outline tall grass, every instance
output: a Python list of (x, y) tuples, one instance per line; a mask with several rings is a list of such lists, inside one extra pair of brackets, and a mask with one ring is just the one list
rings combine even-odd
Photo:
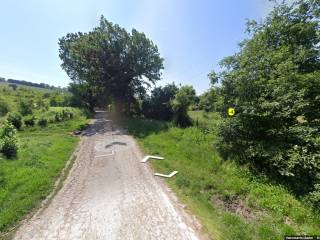
[(132, 120), (127, 125), (129, 132), (135, 135), (146, 154), (158, 154), (166, 158), (162, 161), (153, 161), (152, 166), (159, 172), (168, 173), (174, 170), (180, 171), (174, 178), (167, 181), (169, 185), (200, 220), (212, 239), (283, 239), (284, 235), (297, 234), (320, 234), (320, 218), (311, 208), (295, 197), (282, 186), (274, 184), (271, 180), (261, 174), (259, 175), (250, 171), (246, 166), (239, 166), (231, 161), (222, 161), (215, 149), (214, 143), (216, 138), (216, 128), (219, 117), (216, 113), (209, 116), (203, 116), (201, 112), (192, 113), (193, 120), (198, 117), (199, 128), (195, 127), (184, 129), (169, 127), (161, 129), (161, 123), (147, 120)]

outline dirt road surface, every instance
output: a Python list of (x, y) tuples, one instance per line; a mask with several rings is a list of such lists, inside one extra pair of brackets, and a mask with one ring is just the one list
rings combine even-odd
[(105, 119), (103, 112), (99, 112), (91, 125), (83, 134), (75, 162), (63, 186), (54, 197), (47, 207), (38, 212), (21, 226), (15, 234), (14, 239), (23, 239), (28, 240), (33, 239), (40, 240), (44, 239), (65, 240), (83, 239), (94, 240), (102, 239), (111, 240), (115, 239), (124, 240), (135, 239), (139, 240), (148, 239), (167, 240), (174, 239), (185, 240), (202, 238), (198, 233), (200, 226), (194, 218), (186, 213), (175, 197), (158, 177), (153, 176), (153, 172), (147, 163), (139, 163), (143, 156), (133, 138), (120, 129), (116, 129), (110, 121)]

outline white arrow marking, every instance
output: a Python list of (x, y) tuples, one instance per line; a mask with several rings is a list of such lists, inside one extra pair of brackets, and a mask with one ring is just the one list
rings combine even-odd
[(178, 172), (179, 171), (174, 171), (172, 172), (168, 175), (158, 173), (154, 173), (155, 176), (166, 177), (166, 178), (170, 178), (177, 174)]
[(156, 159), (161, 160), (165, 158), (161, 157), (148, 155), (147, 156), (143, 158), (140, 162), (143, 163), (147, 162), (149, 159)]
[(109, 156), (113, 155), (116, 153), (113, 151), (110, 152), (112, 153), (106, 154), (95, 156), (95, 158)]

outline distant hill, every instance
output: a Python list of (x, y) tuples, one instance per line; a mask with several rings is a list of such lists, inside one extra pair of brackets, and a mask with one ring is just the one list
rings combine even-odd
[(43, 89), (60, 90), (66, 90), (65, 88), (57, 87), (43, 83), (35, 83), (23, 80), (10, 79), (6, 79), (2, 77), (0, 77), (0, 83), (5, 83), (21, 85), (32, 87), (43, 88)]

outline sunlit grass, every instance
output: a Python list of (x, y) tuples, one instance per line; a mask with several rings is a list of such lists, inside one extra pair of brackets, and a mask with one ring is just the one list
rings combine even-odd
[[(174, 178), (167, 181), (169, 185), (194, 214), (200, 219), (205, 229), (213, 239), (283, 239), (286, 234), (307, 234), (311, 235), (320, 234), (320, 217), (308, 206), (296, 198), (282, 186), (273, 184), (264, 175), (256, 175), (249, 171), (246, 166), (240, 166), (231, 161), (222, 161), (214, 147), (214, 143), (216, 139), (215, 130), (219, 118), (217, 114), (211, 114), (207, 119), (199, 112), (191, 114), (194, 120), (198, 117), (202, 127), (193, 127), (185, 129), (173, 128), (159, 128), (160, 123), (156, 121), (154, 127), (155, 131), (152, 131), (152, 122), (148, 122), (147, 132), (141, 132), (146, 124), (146, 120), (134, 120), (127, 123), (128, 130), (136, 136), (146, 154), (157, 154), (166, 158), (162, 161), (153, 161), (152, 165), (156, 171), (168, 173), (174, 170), (180, 171)], [(227, 203), (237, 205), (238, 200), (238, 211), (232, 207), (228, 208)], [(233, 203), (232, 199), (238, 199)], [(207, 128), (212, 129), (207, 132)]]
[(19, 142), (20, 146), (17, 158), (9, 160), (0, 155), (0, 233), (5, 231), (23, 217), (34, 208), (38, 206), (41, 200), (45, 199), (53, 187), (55, 181), (77, 145), (79, 138), (74, 136), (70, 133), (81, 125), (87, 122), (86, 118), (82, 116), (78, 116), (74, 119), (56, 124), (51, 124), (45, 128), (35, 127), (26, 129), (22, 131), (18, 132)]

